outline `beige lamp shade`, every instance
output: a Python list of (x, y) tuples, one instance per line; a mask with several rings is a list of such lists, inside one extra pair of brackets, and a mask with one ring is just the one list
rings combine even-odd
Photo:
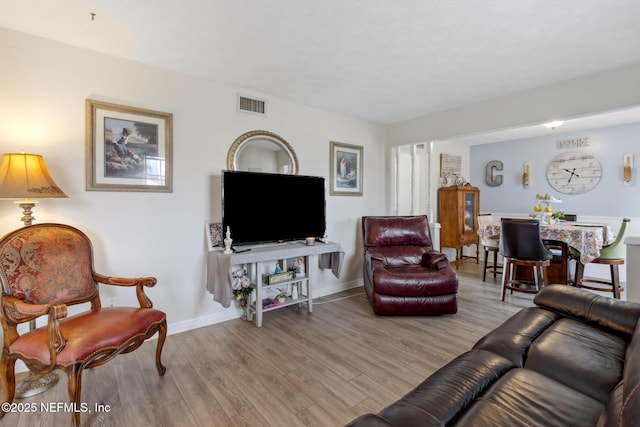
[(49, 174), (42, 156), (35, 154), (11, 153), (3, 155), (0, 165), (0, 198), (10, 199), (35, 198), (64, 198), (68, 197), (56, 184)]

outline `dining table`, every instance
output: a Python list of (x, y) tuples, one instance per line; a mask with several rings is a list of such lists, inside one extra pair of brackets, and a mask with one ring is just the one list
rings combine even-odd
[[(571, 221), (561, 221), (551, 224), (540, 222), (540, 235), (542, 239), (549, 240), (555, 240), (565, 242), (572, 248), (576, 249), (580, 254), (580, 259), (582, 263), (588, 263), (599, 257), (600, 251), (605, 244), (613, 239), (613, 233), (609, 224), (603, 223), (577, 222)], [(481, 238), (494, 238), (500, 235), (501, 224), (500, 221), (494, 221), (479, 225), (477, 232)]]

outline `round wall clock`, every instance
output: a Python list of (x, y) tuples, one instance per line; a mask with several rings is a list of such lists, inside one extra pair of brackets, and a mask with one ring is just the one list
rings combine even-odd
[(590, 154), (581, 152), (571, 152), (558, 155), (551, 161), (547, 169), (546, 175), (549, 183), (555, 190), (565, 194), (579, 194), (584, 193), (594, 188), (600, 180), (602, 175), (602, 169), (598, 160)]

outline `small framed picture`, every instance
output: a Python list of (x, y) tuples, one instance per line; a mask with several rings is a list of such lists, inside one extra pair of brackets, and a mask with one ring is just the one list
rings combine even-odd
[(86, 190), (109, 191), (172, 192), (172, 114), (120, 105), (88, 100), (86, 106)]
[(330, 195), (359, 196), (363, 196), (363, 189), (362, 185), (363, 179), (363, 147), (331, 141), (330, 146)]
[(208, 248), (210, 251), (221, 248), (223, 243), (222, 228), (222, 223), (218, 222), (205, 222), (205, 232), (207, 239)]

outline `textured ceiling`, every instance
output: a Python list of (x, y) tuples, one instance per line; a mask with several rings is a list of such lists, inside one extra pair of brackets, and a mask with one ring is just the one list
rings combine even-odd
[(0, 0), (0, 26), (159, 67), (238, 86), (245, 89), (386, 124), (392, 123), (640, 62), (640, 0), (316, 0), (67, 0), (54, 2), (49, 0)]

